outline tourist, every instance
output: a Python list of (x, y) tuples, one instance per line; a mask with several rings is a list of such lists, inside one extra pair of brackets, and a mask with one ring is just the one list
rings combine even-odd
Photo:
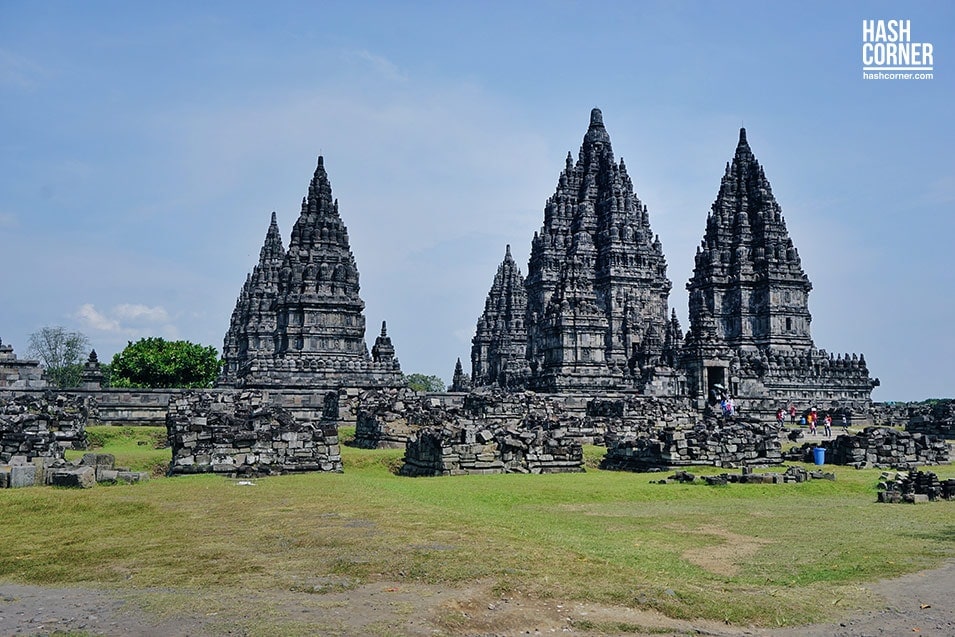
[(778, 408), (776, 415), (776, 418), (778, 426), (782, 427), (783, 426), (784, 418), (784, 412), (782, 408)]
[(789, 408), (790, 419), (790, 423), (792, 425), (790, 426), (795, 425), (796, 417), (797, 410), (794, 404), (791, 404)]
[(826, 437), (831, 437), (831, 429), (832, 419), (831, 414), (827, 413), (824, 419), (824, 428)]
[(807, 417), (807, 421), (809, 426), (809, 430), (810, 434), (815, 435), (816, 431), (816, 412), (815, 408), (812, 408)]
[(843, 412), (841, 417), (842, 425), (843, 429), (845, 433), (849, 433), (848, 426), (848, 421), (847, 416), (845, 412)]

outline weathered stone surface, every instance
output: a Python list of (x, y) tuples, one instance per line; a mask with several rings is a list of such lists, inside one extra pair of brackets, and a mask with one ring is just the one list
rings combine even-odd
[(696, 465), (711, 465), (721, 467), (776, 464), (782, 463), (781, 446), (776, 426), (733, 419), (708, 418), (704, 421), (690, 425), (667, 424), (661, 427), (644, 423), (608, 433), (606, 438), (607, 452), (601, 463), (601, 468), (614, 470), (643, 471), (655, 468)]
[[(800, 483), (815, 479), (836, 480), (835, 474), (818, 471), (807, 471), (800, 467), (789, 466), (783, 474), (768, 472), (755, 472), (752, 467), (743, 467), (740, 474), (723, 473), (715, 476), (702, 476), (700, 481), (711, 486), (723, 486), (729, 484), (775, 484)], [(696, 476), (685, 471), (678, 471), (665, 479), (656, 481), (660, 484), (681, 483), (690, 483), (695, 482)]]
[(166, 424), (172, 448), (171, 475), (193, 473), (216, 473), (228, 475), (269, 475), (308, 471), (342, 471), (336, 420), (323, 420), (317, 423), (297, 421), (288, 411), (265, 400), (261, 392), (244, 390), (240, 392), (189, 392), (170, 402)]
[(30, 393), (18, 394), (8, 399), (0, 398), (0, 463), (6, 463), (16, 456), (21, 456), (28, 461), (34, 458), (63, 458), (64, 448), (86, 448), (86, 428), (92, 401), (78, 396), (47, 391), (42, 393)]
[(91, 488), (96, 485), (96, 472), (94, 467), (88, 466), (79, 466), (81, 467), (61, 468), (51, 469), (48, 474), (47, 480), (50, 485), (59, 487), (82, 488)]
[(940, 480), (935, 473), (911, 470), (906, 473), (898, 473), (893, 476), (884, 473), (879, 485), (878, 502), (896, 503), (901, 502), (924, 502), (942, 499), (950, 500), (955, 498), (955, 479)]
[(543, 227), (533, 238), (527, 278), (523, 280), (508, 251), (492, 285), (472, 345), (472, 377), (474, 384), (553, 391), (641, 388), (675, 391), (675, 387), (654, 386), (651, 367), (671, 362), (680, 338), (671, 332), (675, 324), (668, 315), (668, 295), (672, 284), (666, 277), (666, 263), (659, 238), (652, 233), (646, 206), (637, 198), (623, 161), (616, 162), (600, 109), (594, 109), (576, 163), (569, 152), (555, 192), (545, 205)]
[(80, 387), (89, 390), (96, 390), (101, 389), (104, 379), (104, 375), (101, 369), (96, 351), (92, 350), (89, 355), (88, 359), (81, 374), (81, 378)]
[(43, 388), (47, 386), (46, 380), (42, 377), (43, 369), (38, 361), (18, 359), (11, 345), (4, 345), (0, 338), (0, 389), (12, 389)]
[(911, 407), (908, 411), (908, 417), (905, 427), (908, 432), (925, 434), (947, 439), (955, 439), (955, 400), (940, 400), (929, 403), (924, 403)]
[[(498, 268), (485, 302), (485, 308), (477, 323), (476, 333), (472, 340), (471, 361), (473, 386), (519, 387), (526, 382), (530, 372), (529, 365), (525, 357), (527, 345), (526, 315), (527, 311), (527, 295), (524, 278), (511, 255), (510, 245), (506, 245), (505, 258)], [(467, 391), (463, 387), (454, 391)], [(457, 366), (454, 374), (458, 376)]]
[(450, 392), (467, 392), (471, 390), (473, 386), (470, 376), (463, 371), (463, 367), (460, 359), (458, 357), (452, 377), (452, 383), (448, 390)]
[(582, 472), (584, 462), (581, 444), (564, 430), (539, 427), (524, 429), (498, 427), (492, 430), (469, 426), (428, 427), (421, 429), (407, 442), (403, 465), (400, 470), (401, 476), (427, 476), (500, 473), (549, 473)]
[(29, 465), (11, 465), (9, 475), (9, 488), (15, 488), (32, 486), (36, 483), (37, 475), (37, 467), (31, 464)]

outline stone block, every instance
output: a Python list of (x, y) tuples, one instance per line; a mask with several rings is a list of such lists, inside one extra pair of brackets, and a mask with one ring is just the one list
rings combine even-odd
[(32, 486), (36, 485), (37, 471), (36, 465), (11, 465), (10, 470), (10, 480), (9, 484), (10, 488), (16, 488)]
[(79, 488), (90, 488), (94, 486), (96, 482), (96, 476), (94, 467), (82, 466), (71, 469), (54, 469), (49, 472), (49, 481), (52, 486)]
[(117, 478), (119, 472), (115, 470), (97, 467), (96, 470), (96, 482), (115, 482)]

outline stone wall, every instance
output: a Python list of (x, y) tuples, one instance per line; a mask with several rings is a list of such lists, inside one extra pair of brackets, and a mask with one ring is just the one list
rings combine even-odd
[(492, 430), (470, 426), (455, 426), (443, 427), (429, 426), (420, 430), (407, 442), (403, 465), (400, 470), (400, 476), (427, 476), (500, 473), (549, 473), (582, 472), (584, 461), (581, 444), (563, 429), (547, 429), (541, 426), (530, 429), (496, 427)]
[(61, 459), (68, 448), (86, 448), (86, 427), (90, 410), (90, 400), (84, 397), (47, 391), (40, 393), (21, 394), (10, 398), (0, 398), (0, 463), (10, 463), (17, 457), (30, 461), (39, 458)]
[(607, 438), (607, 452), (600, 465), (602, 469), (637, 471), (644, 471), (655, 468), (696, 465), (710, 465), (720, 467), (735, 467), (751, 465), (778, 464), (782, 462), (781, 447), (777, 427), (739, 420), (708, 418), (704, 421), (691, 426), (671, 424), (660, 427), (646, 426), (629, 428), (619, 433), (608, 433)]
[(918, 433), (911, 433), (883, 427), (867, 427), (863, 431), (853, 435), (843, 434), (832, 440), (826, 440), (819, 443), (807, 443), (795, 451), (796, 456), (801, 455), (803, 461), (812, 462), (812, 447), (821, 447), (825, 449), (825, 462), (829, 464), (853, 466), (858, 468), (867, 467), (878, 467), (904, 469), (925, 465), (947, 464), (950, 460), (950, 445), (942, 439)]
[(581, 393), (558, 395), (529, 392), (510, 392), (489, 388), (481, 388), (466, 394), (420, 394), (407, 389), (390, 389), (366, 392), (359, 398), (356, 431), (356, 445), (367, 448), (404, 446), (420, 429), (429, 426), (470, 426), (487, 429), (514, 428), (530, 429), (540, 426), (549, 429), (560, 427), (582, 444), (602, 444), (607, 432), (668, 424), (691, 425), (699, 420), (700, 413), (690, 408), (688, 399), (668, 399), (625, 394), (604, 393), (598, 397)]
[(268, 401), (260, 391), (245, 390), (234, 392), (183, 392), (170, 401), (166, 421), (172, 456), (169, 474), (213, 473), (237, 476), (270, 475), (310, 471), (342, 471), (337, 425), (338, 399), (337, 392), (325, 397), (324, 411), (327, 416), (315, 422), (297, 420), (288, 410)]
[[(60, 391), (63, 395), (74, 396), (80, 399), (90, 399), (89, 425), (165, 426), (166, 411), (171, 398), (180, 396), (195, 390), (178, 389), (88, 388), (73, 388)], [(267, 389), (260, 391), (265, 400), (288, 410), (296, 419), (306, 421), (321, 420), (326, 392), (314, 390)], [(355, 422), (359, 389), (340, 389), (342, 397), (339, 419), (342, 424), (350, 424)], [(19, 396), (41, 397), (48, 389), (35, 389), (13, 390), (0, 388), (0, 401), (12, 399)], [(205, 390), (213, 394), (230, 394), (239, 391), (231, 388)]]

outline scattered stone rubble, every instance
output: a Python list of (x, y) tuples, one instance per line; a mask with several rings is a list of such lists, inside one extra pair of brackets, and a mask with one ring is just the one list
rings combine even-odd
[[(789, 466), (783, 474), (770, 472), (766, 473), (755, 473), (753, 467), (743, 467), (741, 474), (732, 474), (724, 473), (712, 476), (699, 476), (701, 481), (712, 486), (726, 485), (730, 483), (749, 484), (770, 484), (801, 483), (813, 479), (836, 480), (835, 474), (819, 470), (809, 471), (801, 467)], [(686, 483), (695, 483), (697, 475), (681, 469), (665, 479), (655, 482), (659, 484)]]
[(825, 457), (828, 464), (843, 465), (859, 468), (891, 468), (905, 470), (924, 465), (946, 464), (950, 462), (950, 446), (944, 439), (919, 433), (912, 433), (884, 427), (868, 427), (856, 434), (843, 434), (832, 440), (808, 443), (787, 452), (786, 459), (813, 462), (813, 447), (821, 447), (826, 450)]
[[(553, 395), (482, 388), (452, 402), (402, 389), (389, 389), (366, 392), (361, 398), (356, 429), (356, 445), (367, 448), (408, 446), (408, 475), (442, 475), (450, 472), (482, 469), (501, 470), (508, 462), (501, 456), (487, 466), (466, 461), (468, 468), (457, 468), (456, 459), (440, 460), (447, 455), (457, 457), (459, 444), (474, 444), (474, 432), (485, 430), (487, 441), (499, 438), (499, 431), (524, 433), (538, 431), (556, 432), (580, 445), (606, 443), (608, 451), (601, 468), (641, 471), (651, 468), (706, 464), (729, 467), (757, 464), (779, 464), (782, 460), (777, 426), (739, 418), (723, 419), (709, 416), (702, 424), (700, 412), (689, 407), (686, 401), (629, 394), (596, 398), (579, 395)], [(489, 448), (478, 453), (492, 453)]]
[(16, 456), (10, 459), (10, 464), (0, 465), (0, 488), (15, 488), (42, 485), (78, 488), (91, 488), (98, 483), (113, 484), (119, 483), (130, 484), (148, 480), (150, 474), (143, 472), (135, 472), (125, 468), (115, 466), (115, 458), (111, 454), (85, 453), (81, 459), (69, 462), (61, 458), (52, 458), (48, 457), (36, 458), (31, 462), (24, 456)]
[(21, 456), (31, 461), (37, 458), (62, 459), (66, 448), (86, 449), (86, 429), (92, 401), (72, 395), (46, 392), (41, 394), (20, 394), (6, 400), (0, 398), (0, 463), (9, 463), (14, 456)]
[(933, 501), (940, 499), (950, 500), (955, 499), (955, 478), (941, 481), (935, 473), (912, 470), (905, 473), (898, 473), (893, 476), (887, 473), (882, 473), (882, 479), (878, 486), (878, 502), (891, 503), (897, 503), (902, 502), (913, 503)]
[(955, 439), (955, 400), (942, 400), (925, 405), (922, 409), (912, 411), (905, 427), (907, 432), (918, 433), (936, 436), (947, 439)]
[(721, 467), (734, 467), (752, 465), (778, 464), (782, 462), (781, 446), (776, 426), (733, 419), (721, 419), (710, 418), (691, 427), (668, 425), (661, 428), (647, 428), (630, 431), (622, 434), (607, 433), (607, 452), (600, 465), (602, 469), (637, 471), (646, 471), (653, 468), (696, 465), (711, 465)]
[(415, 477), (426, 476), (501, 473), (559, 473), (584, 471), (582, 445), (562, 428), (550, 429), (540, 426), (529, 429), (507, 428), (484, 429), (472, 426), (428, 427), (419, 431), (415, 437), (408, 441), (403, 465), (399, 475)]
[(323, 416), (318, 423), (297, 421), (287, 410), (269, 403), (259, 391), (246, 390), (239, 392), (186, 392), (170, 401), (166, 419), (167, 430), (172, 452), (169, 474), (217, 473), (233, 476), (257, 476), (309, 471), (342, 472), (337, 426), (338, 410), (338, 392), (329, 392), (326, 396)]
[(356, 421), (355, 446), (362, 448), (402, 448), (422, 429), (431, 426), (458, 425), (461, 414), (461, 407), (445, 405), (440, 399), (426, 395), (408, 388), (391, 388), (379, 390), (368, 390), (359, 396)]

